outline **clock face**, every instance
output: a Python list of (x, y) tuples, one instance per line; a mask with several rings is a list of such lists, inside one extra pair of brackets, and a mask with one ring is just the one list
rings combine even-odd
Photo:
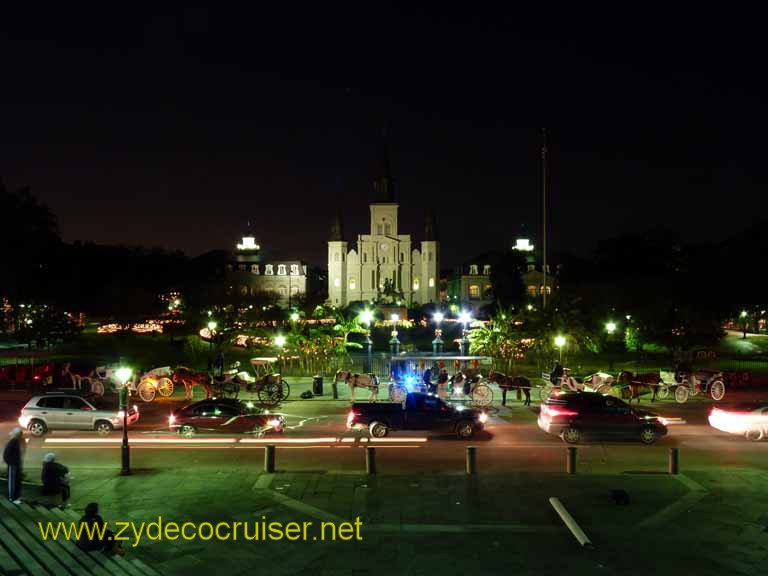
[(388, 249), (388, 245), (384, 243), (383, 242), (380, 246), (380, 249), (383, 251), (387, 251)]

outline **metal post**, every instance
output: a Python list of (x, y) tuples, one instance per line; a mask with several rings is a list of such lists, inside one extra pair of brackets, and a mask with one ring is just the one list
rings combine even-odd
[(542, 196), (543, 218), (543, 264), (542, 268), (543, 276), (542, 299), (542, 308), (546, 308), (547, 304), (546, 290), (547, 288), (547, 133), (546, 128), (542, 128), (542, 134), (543, 138), (541, 151), (542, 155)]
[(577, 447), (568, 447), (567, 449), (566, 472), (571, 475), (576, 475), (577, 457)]
[(275, 445), (266, 445), (265, 447), (264, 468), (265, 473), (275, 473)]
[(121, 470), (120, 474), (123, 476), (131, 475), (132, 473), (130, 467), (130, 450), (128, 440), (128, 420), (127, 416), (128, 410), (128, 384), (125, 382), (120, 392), (120, 400), (121, 408), (123, 411), (123, 434), (121, 450), (122, 462)]
[(669, 449), (668, 458), (668, 473), (672, 475), (677, 475), (679, 472), (679, 448), (674, 447)]
[(375, 452), (375, 448), (370, 446), (366, 448), (366, 473), (369, 475), (374, 475), (377, 473), (376, 466)]
[(469, 475), (474, 475), (477, 473), (476, 452), (476, 447), (470, 446), (466, 450), (466, 473)]

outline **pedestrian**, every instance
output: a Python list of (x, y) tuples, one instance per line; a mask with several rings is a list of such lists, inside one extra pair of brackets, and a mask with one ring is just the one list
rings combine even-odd
[(224, 377), (224, 357), (223, 353), (219, 353), (216, 357), (214, 364), (214, 376), (220, 379)]
[(427, 392), (431, 394), (436, 392), (436, 385), (433, 385), (432, 380), (432, 368), (427, 368), (424, 372), (422, 377), (424, 385), (425, 385)]
[(120, 542), (114, 539), (114, 532), (107, 528), (107, 524), (99, 514), (99, 510), (98, 503), (93, 502), (86, 505), (84, 516), (79, 520), (80, 526), (84, 524), (88, 526), (80, 531), (80, 535), (77, 541), (77, 546), (83, 550), (88, 551), (96, 551), (100, 550), (110, 555), (115, 554), (122, 556), (124, 555), (124, 551)]
[(447, 371), (443, 368), (441, 368), (438, 376), (437, 383), (437, 390), (438, 396), (442, 399), (447, 399), (448, 395), (447, 390), (449, 378)]
[(43, 494), (52, 496), (60, 494), (62, 499), (61, 508), (65, 508), (69, 506), (68, 501), (70, 497), (70, 488), (68, 475), (69, 471), (67, 467), (55, 461), (57, 456), (53, 453), (49, 453), (44, 456), (41, 477), (43, 488)]
[(555, 366), (553, 370), (550, 375), (550, 383), (554, 386), (560, 386), (560, 381), (564, 374), (564, 370), (562, 366), (559, 361), (555, 361)]
[(21, 497), (23, 461), (24, 452), (25, 448), (23, 436), (23, 429), (16, 427), (10, 432), (10, 439), (4, 448), (3, 459), (7, 466), (7, 496), (10, 501), (17, 505), (21, 503)]

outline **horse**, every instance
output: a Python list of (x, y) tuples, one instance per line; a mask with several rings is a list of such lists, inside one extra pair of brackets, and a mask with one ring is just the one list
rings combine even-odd
[(194, 372), (189, 368), (182, 366), (178, 366), (171, 375), (171, 380), (175, 383), (182, 382), (185, 389), (185, 400), (193, 400), (194, 386), (200, 386), (205, 389), (206, 399), (210, 399), (213, 395), (212, 380), (211, 376), (206, 372)]
[(336, 372), (333, 384), (333, 397), (338, 399), (337, 383), (342, 380), (349, 385), (351, 392), (351, 402), (354, 403), (355, 399), (355, 389), (359, 387), (369, 389), (371, 393), (369, 400), (376, 401), (379, 389), (379, 379), (375, 374), (369, 373), (357, 373), (347, 370), (340, 370)]
[(658, 373), (648, 373), (635, 375), (631, 372), (624, 370), (619, 374), (618, 381), (621, 384), (630, 388), (630, 395), (629, 404), (636, 398), (639, 405), (640, 397), (643, 392), (641, 388), (645, 387), (650, 388), (652, 392), (652, 397), (651, 402), (655, 402), (661, 378)]
[(506, 399), (507, 391), (513, 389), (517, 389), (518, 393), (522, 390), (525, 396), (524, 406), (529, 406), (531, 403), (530, 396), (531, 382), (525, 376), (519, 376), (511, 377), (496, 371), (491, 371), (488, 376), (489, 381), (497, 383), (502, 391), (502, 406), (506, 406)]

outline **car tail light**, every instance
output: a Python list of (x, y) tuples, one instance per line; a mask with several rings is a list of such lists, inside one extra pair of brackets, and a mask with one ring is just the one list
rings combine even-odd
[(347, 418), (347, 428), (351, 427), (354, 422), (355, 418), (358, 414), (351, 411), (350, 411)]
[(551, 417), (562, 416), (577, 416), (579, 412), (562, 408), (557, 408), (545, 405), (544, 404), (543, 410), (546, 415)]
[(176, 421), (175, 415), (171, 414), (168, 419), (169, 425), (173, 425)]

